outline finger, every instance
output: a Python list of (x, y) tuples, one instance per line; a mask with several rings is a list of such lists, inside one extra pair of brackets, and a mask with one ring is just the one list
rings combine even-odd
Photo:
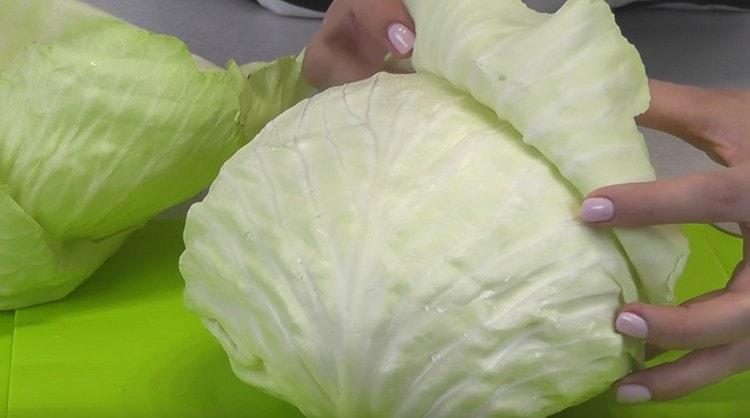
[(405, 58), (411, 55), (415, 39), (414, 23), (402, 0), (382, 0), (376, 3), (370, 0), (356, 2), (353, 12), (356, 19), (358, 19), (362, 26), (380, 46), (383, 50), (387, 50), (395, 56)]
[(750, 268), (747, 267), (750, 266), (750, 223), (746, 222), (741, 222), (738, 224), (743, 241), (743, 258), (741, 262), (737, 264), (732, 275), (732, 281), (729, 282), (733, 289), (741, 289), (750, 291)]
[[(651, 360), (669, 351), (670, 350), (665, 349), (649, 343), (645, 344), (645, 360)], [(683, 303), (682, 306), (689, 306), (696, 303), (700, 302), (704, 302), (714, 298), (724, 293), (723, 289), (703, 294)]]
[[(320, 88), (325, 88), (364, 79), (383, 69), (385, 57), (389, 52), (400, 57), (409, 56), (411, 49), (403, 54), (405, 46), (410, 40), (413, 45), (414, 38), (411, 19), (400, 1), (392, 0), (381, 2), (359, 1), (352, 7), (349, 2), (339, 0), (333, 2), (326, 15), (320, 31), (313, 37), (308, 46), (303, 65), (303, 73), (308, 82)], [(397, 47), (391, 40), (398, 43)]]
[[(734, 292), (741, 293), (750, 294), (750, 269), (747, 268), (748, 264), (746, 257), (745, 260), (738, 264), (732, 278), (727, 285), (727, 289)], [(744, 245), (746, 253), (750, 246), (746, 238)]]
[(615, 324), (616, 329), (622, 334), (645, 340), (651, 344), (664, 349), (695, 349), (723, 344), (750, 337), (750, 297), (747, 293), (728, 290), (712, 298), (700, 300), (680, 306), (659, 306), (643, 304), (626, 305), (618, 314)]
[(696, 87), (677, 84), (656, 80), (650, 80), (649, 85), (651, 96), (651, 102), (648, 110), (637, 118), (637, 122), (642, 126), (668, 133), (684, 140), (694, 146), (706, 152), (712, 152), (713, 148), (722, 145), (711, 141), (712, 137), (699, 134), (700, 130), (694, 127), (706, 125), (707, 114), (705, 104), (711, 96), (712, 91)]
[(309, 43), (303, 63), (303, 74), (307, 82), (321, 89), (344, 84), (368, 78), (380, 70), (384, 56), (373, 59), (355, 51), (344, 45), (336, 45), (329, 43), (320, 35), (316, 35)]
[(733, 166), (748, 160), (748, 146), (741, 133), (745, 128), (746, 108), (750, 95), (741, 91), (713, 90), (664, 82), (651, 79), (649, 83), (652, 99), (648, 111), (636, 119), (640, 125), (668, 133), (682, 139), (707, 153), (710, 158), (723, 165)]
[(730, 168), (717, 171), (700, 173), (668, 180), (618, 185), (599, 189), (591, 193), (582, 204), (580, 215), (583, 221), (599, 226), (635, 226), (700, 222), (742, 222), (750, 220), (750, 184), (749, 177), (744, 168)]
[(650, 360), (655, 358), (668, 351), (668, 350), (663, 349), (658, 347), (651, 344), (646, 344), (645, 351), (645, 360)]
[[(323, 21), (321, 28), (314, 36), (308, 45), (303, 64), (303, 73), (308, 82), (320, 88), (324, 88), (366, 78), (378, 71), (387, 51), (377, 46), (377, 40), (370, 39), (370, 34), (361, 28), (351, 9), (349, 2), (345, 1), (334, 1), (329, 8)], [(374, 42), (376, 47), (371, 47)]]
[(744, 340), (736, 343), (695, 351), (676, 361), (636, 372), (618, 382), (616, 386), (617, 399), (621, 402), (628, 403), (642, 402), (650, 400), (668, 400), (680, 397), (698, 389), (750, 368), (750, 340)]

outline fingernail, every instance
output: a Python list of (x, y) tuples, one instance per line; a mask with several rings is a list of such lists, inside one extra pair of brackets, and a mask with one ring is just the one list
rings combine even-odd
[(645, 386), (637, 384), (628, 384), (620, 386), (617, 390), (616, 396), (617, 402), (628, 404), (638, 403), (650, 401), (652, 397), (649, 389)]
[(604, 222), (612, 220), (614, 217), (614, 207), (612, 201), (606, 198), (595, 197), (584, 200), (581, 207), (580, 215), (582, 220), (586, 222)]
[(645, 320), (641, 317), (633, 313), (627, 312), (619, 314), (616, 320), (615, 325), (616, 330), (621, 333), (639, 339), (645, 339), (648, 335), (648, 326)]
[(415, 34), (408, 28), (402, 24), (398, 23), (393, 23), (388, 28), (388, 37), (391, 43), (398, 52), (402, 54), (407, 54), (411, 52), (414, 46), (415, 38)]

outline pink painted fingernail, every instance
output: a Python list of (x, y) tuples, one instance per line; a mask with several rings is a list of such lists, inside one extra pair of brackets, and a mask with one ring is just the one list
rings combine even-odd
[(606, 198), (595, 197), (584, 200), (581, 207), (580, 216), (583, 221), (593, 223), (611, 221), (614, 217), (614, 206), (612, 201)]
[(410, 53), (414, 47), (415, 35), (409, 28), (400, 23), (393, 23), (388, 28), (388, 37), (391, 43), (398, 52), (404, 55)]
[(616, 320), (615, 325), (616, 330), (622, 334), (640, 339), (645, 339), (648, 335), (648, 326), (645, 320), (641, 317), (633, 313), (627, 312), (619, 314)]
[(652, 397), (650, 390), (645, 386), (637, 384), (627, 384), (619, 387), (616, 393), (616, 398), (618, 402), (628, 404), (638, 403), (650, 401)]

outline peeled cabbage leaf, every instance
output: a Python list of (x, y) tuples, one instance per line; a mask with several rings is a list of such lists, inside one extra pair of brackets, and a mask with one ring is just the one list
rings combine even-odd
[[(557, 14), (549, 15), (534, 12), (519, 1), (474, 0), (470, 1), (440, 0), (431, 1), (405, 0), (416, 22), (419, 34), (412, 61), (416, 69), (440, 75), (471, 94), (479, 102), (493, 109), (501, 119), (507, 120), (522, 134), (524, 142), (538, 149), (583, 196), (605, 185), (653, 180), (655, 176), (642, 135), (632, 119), (647, 110), (650, 99), (645, 71), (636, 49), (624, 40), (607, 4), (600, 0), (569, 0)], [(685, 264), (687, 243), (677, 228), (657, 226), (637, 229), (616, 229), (615, 234), (638, 272), (645, 300), (655, 303), (672, 302), (675, 282)]]
[[(5, 214), (0, 225), (0, 309), (10, 309), (61, 298), (89, 276), (132, 232), (160, 212), (202, 191), (215, 177), (221, 165), (277, 114), (306, 96), (293, 65), (279, 61), (265, 66), (264, 89), (290, 90), (283, 103), (256, 96), (259, 89), (252, 83), (254, 72), (247, 78), (233, 62), (225, 70), (217, 67), (202, 70), (184, 44), (175, 38), (154, 34), (132, 26), (79, 3), (67, 1), (0, 1), (0, 19), (15, 19), (40, 30), (21, 29), (15, 39), (8, 29), (0, 43), (1, 58), (9, 58), (0, 71), (0, 213)], [(58, 21), (50, 12), (60, 12)]]
[(621, 36), (610, 12), (602, 1), (573, 0), (554, 16), (533, 12), (517, 0), (407, 0), (419, 33), (413, 59), (416, 75), (379, 74), (367, 80), (327, 90), (281, 114), (225, 164), (205, 199), (189, 210), (180, 267), (186, 282), (185, 301), (222, 344), (238, 377), (294, 404), (308, 417), (544, 417), (602, 392), (643, 358), (643, 344), (614, 332), (614, 313), (626, 302), (668, 300), (687, 253), (687, 244), (674, 227), (646, 228), (614, 232), (585, 226), (576, 216), (584, 193), (606, 183), (653, 179), (653, 169), (633, 119), (649, 102), (644, 70), (636, 51)]
[(0, 70), (4, 69), (18, 52), (31, 42), (50, 42), (62, 35), (65, 31), (76, 25), (103, 17), (110, 17), (108, 14), (85, 3), (77, 1), (57, 0), (0, 0)]

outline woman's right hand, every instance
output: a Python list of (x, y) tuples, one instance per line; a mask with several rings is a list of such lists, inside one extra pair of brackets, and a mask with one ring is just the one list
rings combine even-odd
[(385, 57), (389, 53), (398, 58), (408, 58), (411, 54), (415, 38), (414, 24), (402, 0), (334, 0), (323, 21), (321, 29), (311, 40), (308, 46), (303, 66), (304, 75), (308, 82), (319, 88), (326, 88), (367, 78), (383, 69)]
[(663, 224), (738, 222), (744, 237), (744, 260), (736, 268), (725, 288), (699, 296), (679, 306), (659, 306), (643, 304), (630, 304), (620, 309), (614, 327), (621, 333), (646, 341), (654, 353), (666, 350), (691, 350), (688, 354), (673, 362), (637, 371), (617, 382), (617, 397), (622, 402), (630, 403), (676, 398), (750, 368), (750, 91), (714, 91), (656, 81), (651, 81), (652, 101), (650, 110), (638, 119), (640, 124), (669, 133), (687, 141), (727, 168), (652, 182), (610, 186), (592, 192), (583, 203), (581, 214), (582, 220), (599, 227), (628, 227)]

